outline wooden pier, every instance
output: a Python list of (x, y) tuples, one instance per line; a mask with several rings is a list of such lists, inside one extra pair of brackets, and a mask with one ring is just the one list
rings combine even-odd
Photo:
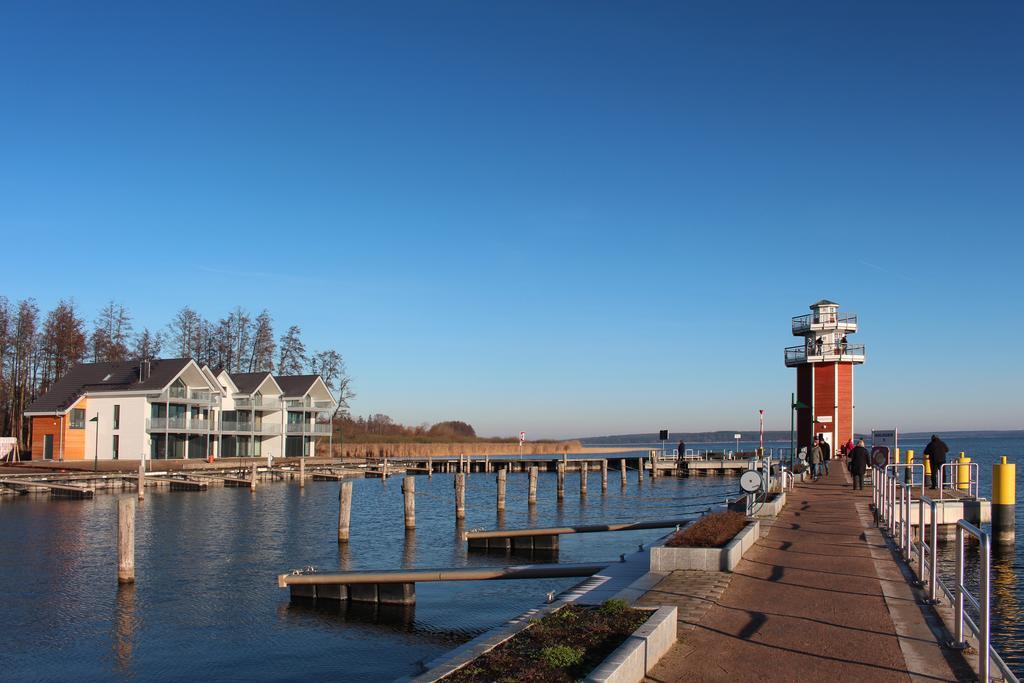
[(467, 531), (464, 535), (469, 550), (501, 550), (522, 551), (539, 550), (550, 551), (559, 549), (559, 536), (569, 534), (673, 528), (678, 528), (687, 524), (690, 520), (675, 519), (667, 520), (627, 523), (591, 525), (580, 525), (568, 527), (474, 531)]
[(21, 493), (27, 493), (37, 490), (48, 491), (53, 497), (78, 498), (93, 498), (94, 490), (90, 488), (61, 483), (57, 483), (35, 479), (6, 479), (0, 479), (0, 485), (8, 487)]
[(588, 577), (602, 570), (611, 563), (603, 562), (594, 564), (536, 564), (501, 567), (473, 567), (409, 570), (356, 571), (330, 574), (308, 573), (282, 574), (278, 576), (278, 588), (290, 588), (292, 599), (306, 599), (378, 603), (383, 604), (415, 604), (415, 584), (424, 582), (534, 579), (543, 578)]

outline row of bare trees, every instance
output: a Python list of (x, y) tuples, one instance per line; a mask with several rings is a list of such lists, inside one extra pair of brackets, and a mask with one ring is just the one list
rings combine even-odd
[(123, 304), (111, 301), (101, 309), (90, 327), (71, 299), (62, 300), (42, 317), (36, 301), (30, 298), (15, 303), (0, 295), (0, 435), (18, 436), (24, 444), (28, 438), (28, 425), (23, 416), (26, 407), (79, 362), (112, 362), (169, 357), (191, 357), (201, 364), (234, 372), (272, 371), (281, 375), (320, 374), (339, 400), (339, 412), (345, 414), (354, 395), (343, 357), (334, 349), (308, 351), (303, 343), (300, 326), (292, 325), (275, 341), (272, 317), (266, 309), (254, 316), (239, 305), (218, 321), (209, 321), (190, 307), (182, 308), (164, 329), (135, 329), (130, 312)]

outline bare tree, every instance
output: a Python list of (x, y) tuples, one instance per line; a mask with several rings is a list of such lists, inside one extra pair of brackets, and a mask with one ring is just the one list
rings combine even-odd
[(301, 329), (293, 324), (281, 338), (280, 343), (280, 351), (277, 372), (282, 375), (300, 375), (307, 365), (306, 350), (301, 338)]
[(83, 319), (77, 315), (73, 302), (69, 300), (61, 300), (55, 308), (48, 313), (40, 337), (40, 353), (42, 364), (39, 392), (45, 392), (53, 382), (58, 380), (86, 355), (86, 338)]
[(163, 342), (163, 335), (159, 332), (151, 332), (148, 328), (144, 328), (140, 333), (136, 335), (132, 356), (133, 360), (149, 360), (159, 357)]
[(268, 311), (264, 309), (255, 319), (254, 328), (252, 336), (252, 349), (249, 357), (248, 372), (265, 371), (272, 371), (274, 367), (273, 360), (276, 348), (273, 333), (272, 319)]
[(33, 395), (34, 387), (30, 386), (31, 371), (37, 345), (36, 332), (38, 316), (38, 307), (32, 298), (19, 301), (17, 313), (11, 332), (12, 355), (7, 380), (10, 393), (6, 433), (18, 437), (22, 444), (27, 447), (27, 428), (23, 413)]
[(202, 345), (203, 325), (204, 321), (196, 311), (186, 306), (179, 311), (168, 325), (167, 336), (172, 351), (179, 357), (198, 357)]
[(341, 354), (334, 350), (316, 352), (310, 359), (310, 373), (321, 375), (331, 392), (336, 396), (338, 404), (333, 416), (344, 415), (348, 414), (351, 400), (356, 396), (351, 387), (351, 379), (348, 374), (346, 365)]
[(91, 337), (91, 342), (94, 362), (111, 362), (127, 360), (129, 354), (129, 343), (132, 327), (131, 317), (124, 305), (110, 301), (100, 312), (94, 323), (94, 330)]

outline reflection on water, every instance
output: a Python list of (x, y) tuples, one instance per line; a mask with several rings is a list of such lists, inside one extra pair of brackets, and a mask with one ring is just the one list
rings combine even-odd
[(114, 653), (117, 672), (130, 676), (132, 672), (132, 656), (134, 645), (136, 629), (135, 598), (135, 585), (121, 585), (118, 590), (115, 605)]
[[(500, 521), (495, 512), (496, 489), (493, 472), (467, 476), (466, 521), (455, 524), (452, 475), (417, 478), (417, 529), (405, 533), (399, 482), (371, 479), (354, 481), (351, 543), (337, 544), (337, 482), (267, 483), (256, 490), (215, 488), (203, 493), (151, 491), (138, 509), (136, 524), (136, 585), (118, 588), (116, 581), (116, 496), (106, 494), (87, 501), (54, 501), (33, 495), (0, 502), (0, 577), (9, 588), (1, 617), (5, 641), (0, 651), (0, 678), (16, 680), (65, 680), (72, 665), (76, 677), (84, 680), (278, 679), (388, 680), (415, 672), (419, 661), (429, 660), (465, 640), (543, 602), (548, 592), (568, 589), (577, 579), (418, 584), (416, 607), (359, 605), (290, 605), (288, 591), (276, 587), (276, 574), (312, 565), (323, 571), (503, 564), (523, 559), (468, 553), (462, 534), (468, 529), (582, 524), (687, 516), (736, 492), (736, 478), (669, 479), (600, 494), (600, 472), (590, 473), (588, 498), (582, 503), (568, 485), (564, 502), (556, 501), (554, 473), (539, 473), (537, 505), (527, 505), (527, 473), (508, 474), (507, 509)], [(663, 534), (658, 530), (564, 537), (559, 562), (609, 561)]]

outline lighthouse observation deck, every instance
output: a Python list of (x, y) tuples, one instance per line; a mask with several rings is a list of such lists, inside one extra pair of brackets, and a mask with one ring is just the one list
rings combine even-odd
[(858, 324), (856, 313), (842, 313), (825, 309), (821, 311), (794, 317), (792, 319), (792, 335), (800, 336), (812, 331), (834, 331), (846, 333), (856, 333)]
[(845, 362), (854, 363), (863, 363), (865, 359), (865, 346), (861, 344), (848, 344), (843, 342), (831, 344), (823, 344), (819, 345), (812, 342), (807, 344), (785, 348), (785, 363), (787, 367), (813, 363)]

